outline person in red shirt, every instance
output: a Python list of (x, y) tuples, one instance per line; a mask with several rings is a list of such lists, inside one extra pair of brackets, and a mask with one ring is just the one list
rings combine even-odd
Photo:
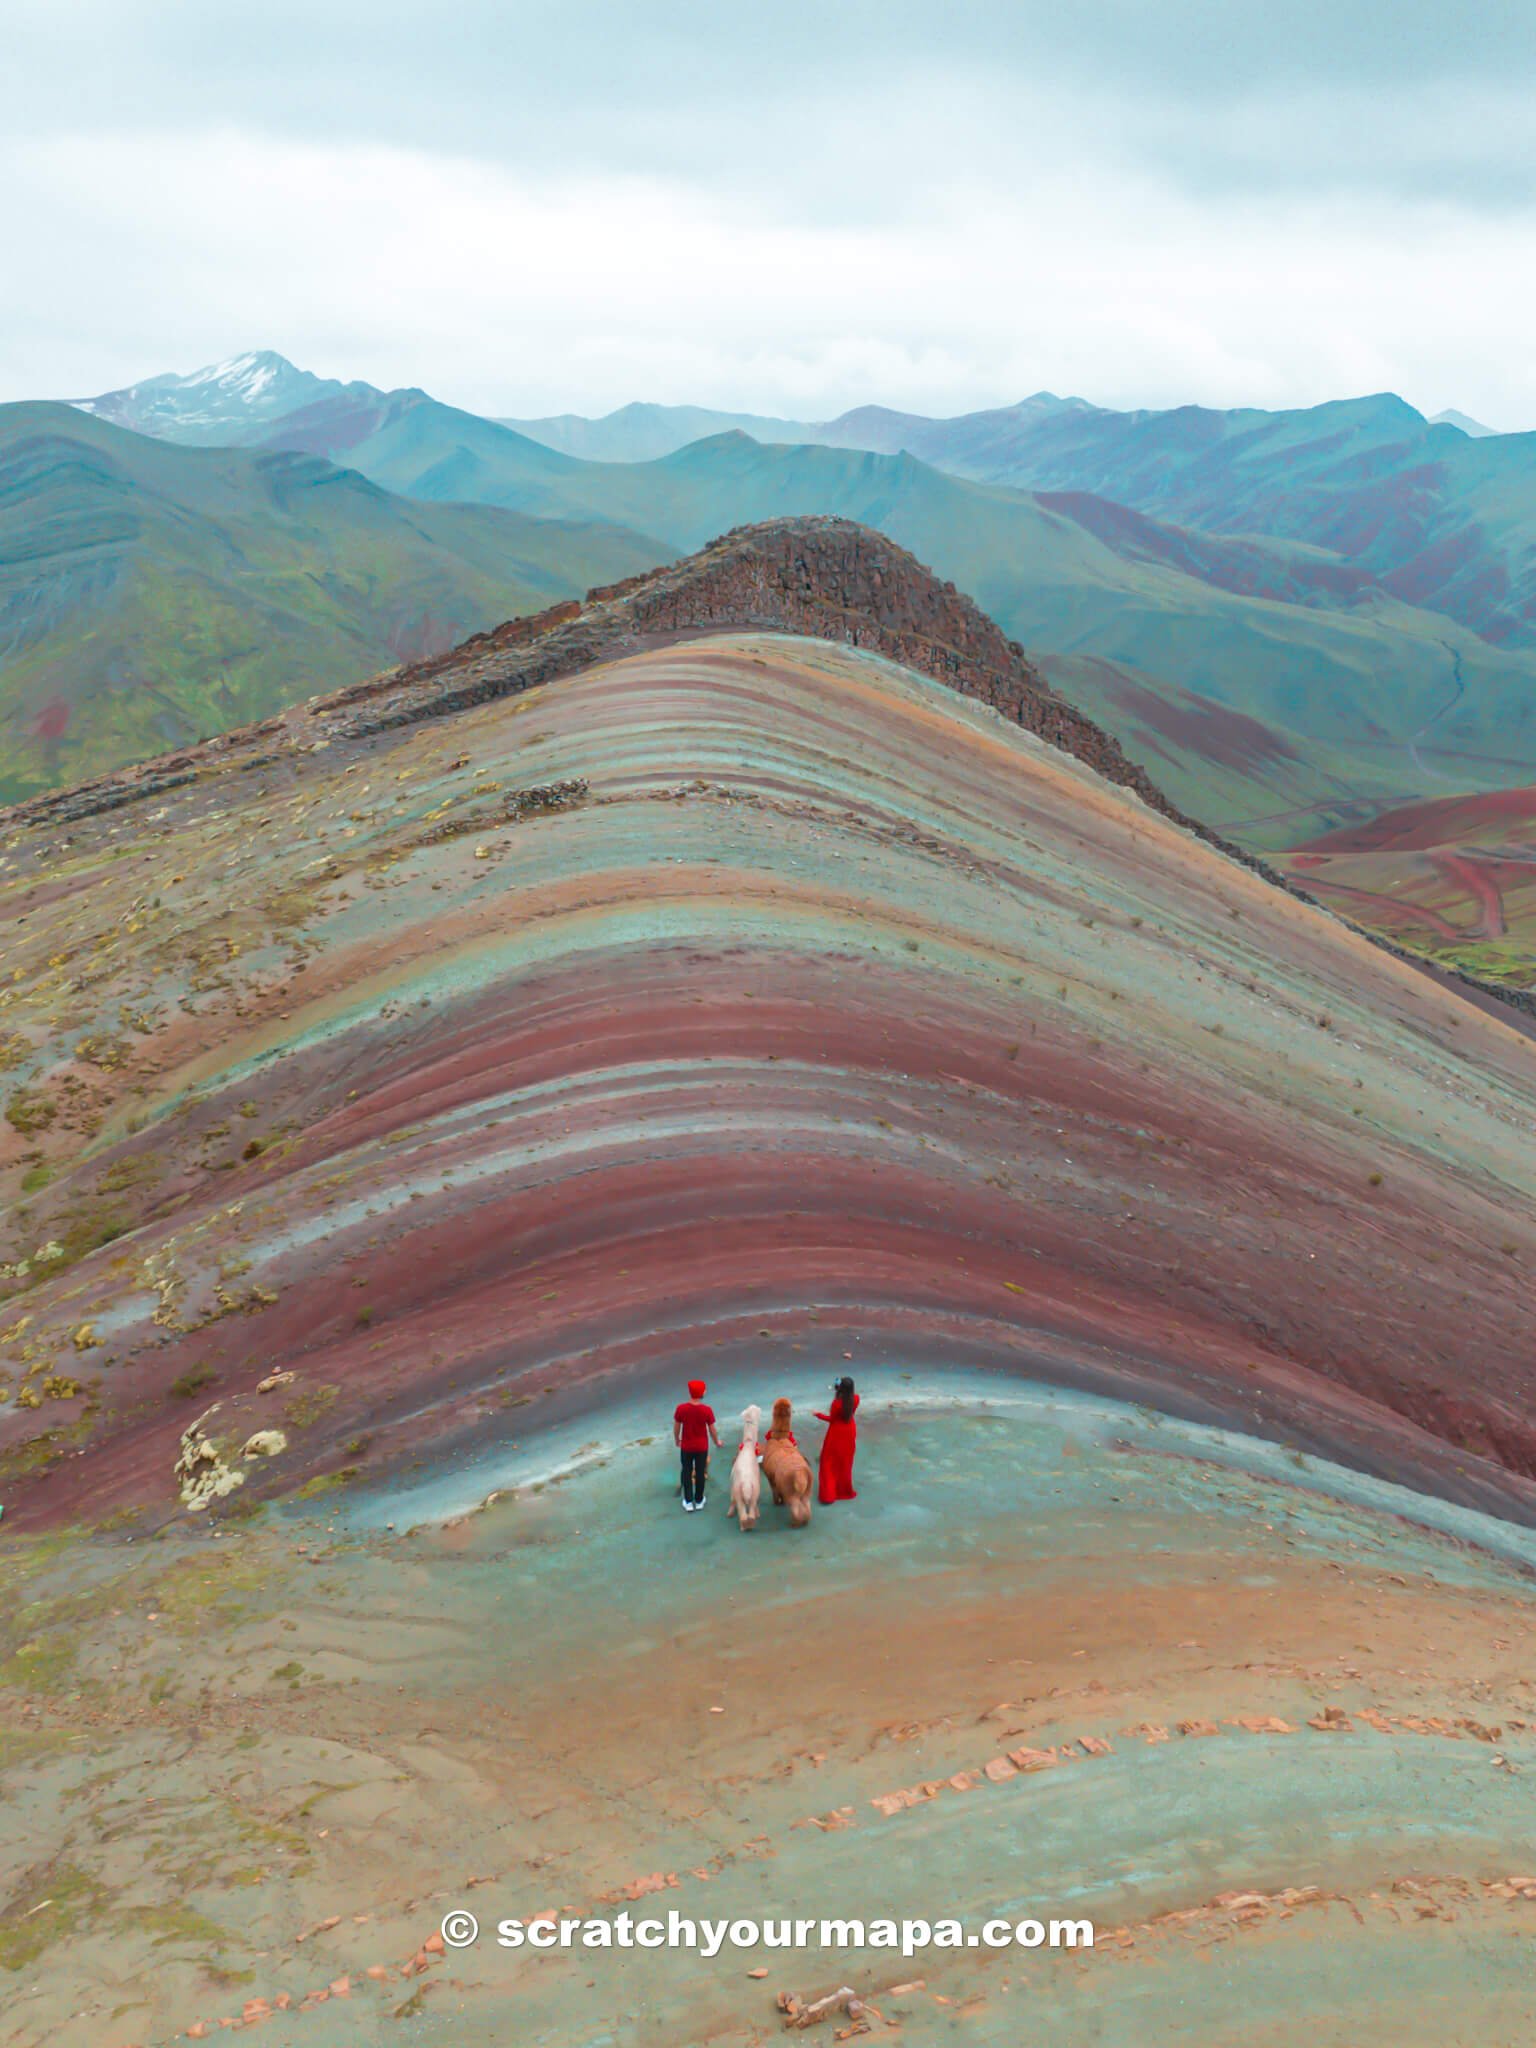
[(857, 1495), (853, 1483), (853, 1466), (857, 1437), (854, 1418), (860, 1402), (852, 1378), (844, 1375), (836, 1384), (829, 1413), (817, 1412), (817, 1418), (829, 1424), (819, 1459), (819, 1499), (824, 1504), (855, 1499)]
[(714, 1412), (704, 1401), (706, 1382), (695, 1379), (688, 1382), (689, 1400), (678, 1404), (674, 1413), (674, 1440), (680, 1451), (683, 1505), (686, 1512), (696, 1512), (706, 1505), (705, 1487), (709, 1444), (720, 1445)]

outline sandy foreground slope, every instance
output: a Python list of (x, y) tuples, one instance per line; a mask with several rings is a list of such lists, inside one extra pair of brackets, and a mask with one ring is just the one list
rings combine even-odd
[[(778, 2031), (777, 1995), (856, 1987), (878, 2008), (875, 2035), (914, 2042), (1183, 2043), (1449, 2043), (1526, 2040), (1536, 2021), (1528, 1961), (1536, 1914), (1525, 1775), (1536, 1765), (1536, 1656), (1529, 1539), (1452, 1511), (1446, 1534), (1413, 1526), (1414, 1504), (1317, 1462), (1091, 1399), (981, 1377), (869, 1377), (858, 1503), (739, 1537), (717, 1492), (705, 1516), (680, 1515), (652, 1402), (623, 1401), (549, 1449), (507, 1448), (490, 1471), (504, 1496), (482, 1514), (405, 1529), (408, 1516), (450, 1503), (402, 1490), (217, 1536), (179, 1526), (156, 1540), (48, 1539), (9, 1549), (0, 1859), (9, 1896), (0, 1923), (0, 2040), (65, 2048), (144, 2048), (255, 2025), (272, 2044), (760, 2043)], [(1091, 1917), (1092, 1953), (676, 1951), (533, 1956), (500, 1948), (493, 1930), (507, 1916), (618, 1914), (706, 1919)], [(811, 1398), (812, 1368), (765, 1362), (716, 1386), (722, 1408), (782, 1386)], [(485, 1932), (454, 1955), (432, 1943), (445, 1912), (468, 1908)]]

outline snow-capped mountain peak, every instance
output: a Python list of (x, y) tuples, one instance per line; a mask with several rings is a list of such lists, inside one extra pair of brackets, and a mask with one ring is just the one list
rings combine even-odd
[(180, 380), (185, 388), (215, 386), (241, 396), (248, 402), (254, 402), (283, 379), (306, 377), (293, 364), (275, 351), (263, 350), (244, 353), (205, 367)]
[(164, 373), (128, 387), (74, 402), (78, 409), (120, 426), (169, 440), (202, 444), (237, 444), (261, 438), (276, 421), (297, 410), (343, 393), (366, 394), (372, 387), (325, 379), (299, 368), (273, 349), (246, 351), (184, 374)]

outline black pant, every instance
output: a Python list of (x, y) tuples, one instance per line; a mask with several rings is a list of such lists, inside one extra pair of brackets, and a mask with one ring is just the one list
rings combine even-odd
[(707, 1451), (682, 1450), (681, 1455), (681, 1473), (683, 1498), (685, 1502), (698, 1502), (704, 1497), (707, 1456)]

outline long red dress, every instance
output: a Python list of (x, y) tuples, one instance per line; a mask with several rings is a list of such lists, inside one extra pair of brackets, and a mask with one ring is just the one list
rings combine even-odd
[(857, 1498), (853, 1480), (853, 1467), (857, 1438), (855, 1416), (861, 1397), (855, 1392), (850, 1412), (845, 1415), (840, 1397), (834, 1400), (830, 1413), (817, 1412), (816, 1419), (826, 1421), (828, 1426), (819, 1459), (819, 1500), (824, 1504)]

